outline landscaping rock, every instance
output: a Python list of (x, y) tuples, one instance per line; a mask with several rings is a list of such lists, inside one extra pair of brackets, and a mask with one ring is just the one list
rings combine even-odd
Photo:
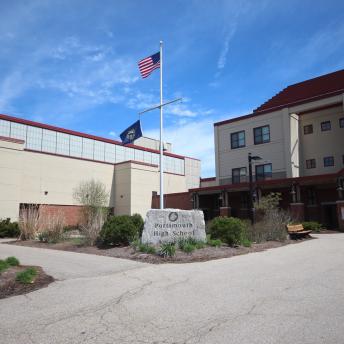
[(197, 240), (206, 241), (205, 224), (203, 211), (199, 210), (162, 209), (164, 210), (156, 209), (152, 209), (147, 212), (142, 237), (142, 243), (157, 244), (164, 242), (174, 242), (181, 238), (186, 238), (191, 237)]

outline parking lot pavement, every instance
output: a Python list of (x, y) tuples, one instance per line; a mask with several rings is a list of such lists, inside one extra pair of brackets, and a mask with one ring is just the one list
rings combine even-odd
[(45, 288), (26, 295), (0, 300), (0, 342), (8, 344), (35, 343), (185, 343), (189, 344), (204, 343), (265, 343), (339, 344), (343, 342), (344, 334), (344, 234), (323, 234), (315, 239), (262, 252), (202, 263), (150, 265), (118, 260), (114, 258), (98, 257), (75, 253), (26, 248), (0, 244), (0, 256), (15, 255), (22, 259), (29, 259), (28, 264), (38, 264), (48, 271), (58, 273), (65, 278)]

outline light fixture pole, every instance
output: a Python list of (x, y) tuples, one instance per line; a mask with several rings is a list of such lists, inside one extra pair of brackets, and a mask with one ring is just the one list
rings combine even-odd
[(248, 153), (249, 174), (249, 202), (250, 214), (251, 223), (253, 226), (255, 219), (254, 213), (255, 213), (253, 197), (253, 184), (252, 165), (252, 160), (261, 160), (262, 158), (258, 156), (252, 156), (251, 153)]

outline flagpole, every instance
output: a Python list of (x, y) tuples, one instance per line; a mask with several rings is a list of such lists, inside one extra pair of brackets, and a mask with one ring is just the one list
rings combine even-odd
[(164, 209), (164, 196), (163, 173), (164, 169), (163, 165), (163, 54), (162, 50), (163, 46), (163, 42), (161, 40), (160, 42), (160, 209)]

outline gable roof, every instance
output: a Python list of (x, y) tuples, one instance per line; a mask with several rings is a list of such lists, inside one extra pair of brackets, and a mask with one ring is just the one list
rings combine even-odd
[(293, 104), (306, 101), (307, 100), (314, 100), (321, 97), (339, 94), (344, 91), (344, 70), (340, 70), (335, 72), (324, 75), (298, 83), (288, 86), (264, 103), (255, 109), (253, 112), (272, 111)]
[(274, 96), (258, 107), (250, 114), (214, 123), (214, 126), (217, 126), (261, 115), (262, 114), (281, 109), (287, 107), (319, 99), (344, 93), (344, 69), (327, 74), (288, 86)]

